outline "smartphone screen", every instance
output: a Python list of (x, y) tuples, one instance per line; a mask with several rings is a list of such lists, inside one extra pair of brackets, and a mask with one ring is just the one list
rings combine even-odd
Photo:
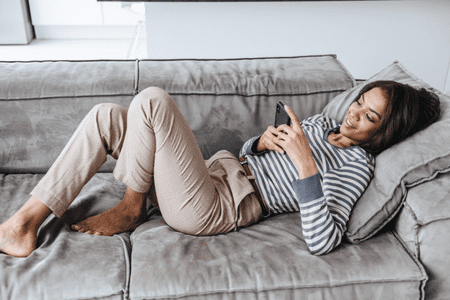
[(276, 109), (275, 124), (275, 128), (279, 126), (280, 125), (285, 124), (289, 126), (291, 125), (291, 121), (289, 116), (284, 108), (284, 105), (280, 100), (277, 104)]

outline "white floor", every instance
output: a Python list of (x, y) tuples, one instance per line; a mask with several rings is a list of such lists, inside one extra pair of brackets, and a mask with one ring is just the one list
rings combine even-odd
[(33, 39), (29, 45), (0, 45), (0, 61), (21, 61), (44, 60), (80, 60), (103, 59), (126, 59), (145, 58), (147, 54), (146, 47), (146, 42), (142, 39), (138, 40), (135, 51), (133, 51), (133, 40), (61, 40)]

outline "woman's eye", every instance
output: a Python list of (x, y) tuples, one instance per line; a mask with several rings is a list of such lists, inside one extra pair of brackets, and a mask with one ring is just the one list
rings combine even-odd
[(370, 122), (374, 122), (374, 120), (369, 116), (371, 115), (367, 114), (367, 117)]
[(356, 102), (360, 107), (361, 105), (361, 104), (360, 100), (356, 100)]

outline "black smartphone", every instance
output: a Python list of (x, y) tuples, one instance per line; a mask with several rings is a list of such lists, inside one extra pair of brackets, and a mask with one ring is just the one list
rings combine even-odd
[(277, 104), (276, 109), (275, 124), (275, 128), (279, 126), (280, 125), (285, 124), (289, 126), (291, 125), (291, 120), (284, 107), (284, 105), (280, 100)]

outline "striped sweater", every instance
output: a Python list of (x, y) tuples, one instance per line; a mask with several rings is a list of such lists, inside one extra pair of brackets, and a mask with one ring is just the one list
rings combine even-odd
[(258, 184), (262, 195), (272, 214), (300, 211), (303, 235), (311, 254), (319, 255), (327, 253), (339, 245), (346, 228), (346, 224), (355, 203), (367, 187), (373, 175), (375, 162), (374, 157), (358, 146), (346, 148), (339, 148), (329, 143), (327, 137), (331, 130), (338, 132), (340, 125), (332, 119), (319, 115), (307, 119), (302, 122), (302, 127), (309, 142), (313, 157), (318, 169), (318, 174), (300, 180), (295, 166), (288, 156), (274, 151), (253, 152), (252, 147), (259, 138), (255, 137), (246, 142), (240, 152), (240, 157), (245, 156)]

